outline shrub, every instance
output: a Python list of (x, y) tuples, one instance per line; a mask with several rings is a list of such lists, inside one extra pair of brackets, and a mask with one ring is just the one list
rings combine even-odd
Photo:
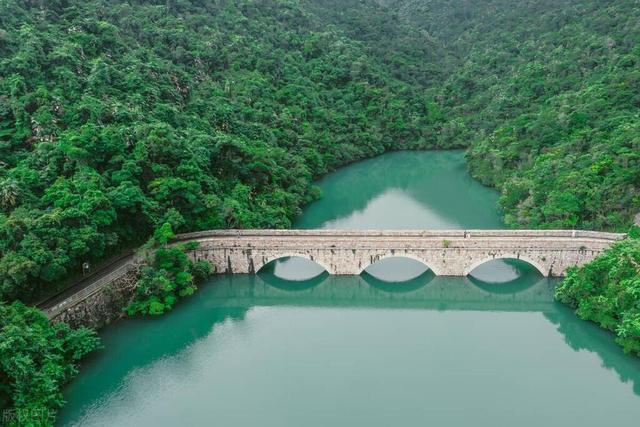
[(616, 334), (616, 340), (626, 351), (640, 355), (640, 238), (629, 237), (628, 239), (616, 244), (592, 261), (581, 268), (574, 268), (569, 270), (567, 276), (556, 291), (556, 298), (576, 309), (576, 313), (580, 318), (593, 321)]
[(73, 329), (64, 323), (52, 324), (39, 310), (25, 306), (21, 301), (10, 304), (0, 303), (0, 409), (6, 409), (8, 425), (48, 425), (52, 423), (56, 412), (64, 403), (61, 387), (72, 379), (78, 372), (77, 366), (82, 357), (100, 347), (100, 341), (95, 332), (86, 328)]
[(155, 232), (153, 238), (144, 246), (147, 253), (147, 265), (142, 268), (133, 301), (126, 308), (127, 314), (159, 315), (171, 310), (178, 299), (184, 297), (192, 295), (197, 288), (196, 284), (206, 278), (210, 273), (210, 268), (208, 263), (202, 261), (198, 262), (191, 261), (185, 251), (195, 249), (194, 243), (169, 245), (170, 240), (174, 237), (170, 224), (166, 223)]

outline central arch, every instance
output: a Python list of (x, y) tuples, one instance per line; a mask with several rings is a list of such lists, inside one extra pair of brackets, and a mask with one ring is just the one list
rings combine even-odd
[(404, 293), (413, 292), (424, 287), (437, 277), (431, 270), (426, 270), (425, 272), (418, 276), (408, 280), (397, 282), (388, 282), (378, 278), (370, 274), (365, 271), (359, 276), (361, 280), (368, 284), (370, 286), (381, 291), (389, 293)]
[(468, 276), (478, 267), (485, 263), (496, 260), (506, 260), (510, 259), (523, 261), (532, 266), (544, 277), (549, 277), (549, 270), (540, 263), (528, 257), (518, 254), (514, 254), (508, 253), (506, 254), (501, 254), (497, 256), (488, 256), (481, 259), (470, 264), (464, 271), (464, 276)]
[(294, 252), (283, 252), (276, 255), (262, 258), (259, 265), (255, 265), (255, 273), (259, 272), (263, 267), (275, 261), (285, 258), (299, 258), (306, 259), (318, 265), (322, 268), (327, 272), (331, 274), (331, 270), (324, 262), (314, 258), (311, 256), (306, 254)]
[(324, 282), (330, 276), (328, 272), (324, 271), (323, 272), (309, 279), (299, 280), (286, 279), (276, 276), (272, 273), (261, 273), (258, 278), (271, 287), (286, 292), (299, 292), (308, 290), (314, 288)]
[(440, 275), (439, 274), (436, 269), (430, 265), (423, 259), (415, 255), (406, 253), (397, 254), (395, 253), (389, 253), (375, 258), (375, 260), (360, 268), (360, 270), (358, 274), (362, 274), (366, 269), (375, 264), (386, 259), (395, 258), (403, 258), (413, 260), (422, 264), (429, 270), (436, 275)]

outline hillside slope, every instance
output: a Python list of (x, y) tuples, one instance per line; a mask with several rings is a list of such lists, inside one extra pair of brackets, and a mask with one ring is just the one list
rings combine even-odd
[(467, 147), (470, 171), (485, 183), (499, 187), (507, 224), (524, 227), (624, 229), (640, 208), (640, 11), (634, 0), (605, 1), (545, 0), (527, 2), (418, 0), (186, 1), (182, 2), (146, 1), (131, 3), (113, 0), (38, 2), (11, 0), (0, 5), (0, 158), (4, 167), (0, 170), (0, 294), (13, 295), (58, 280), (78, 270), (81, 260), (97, 261), (106, 254), (144, 240), (155, 227), (169, 220), (176, 231), (212, 227), (285, 227), (313, 195), (312, 179), (338, 166), (391, 149)]
[[(640, 7), (636, 0), (548, 0), (526, 1), (490, 0), (381, 0), (404, 20), (426, 31), (450, 49), (455, 59), (454, 72), (447, 78), (437, 96), (450, 127), (459, 131), (444, 137), (470, 144), (468, 156), (470, 170), (477, 178), (502, 190), (501, 204), (508, 224), (521, 227), (618, 229), (627, 231), (640, 207)], [(627, 352), (640, 353), (640, 228), (629, 229), (630, 236), (584, 267), (572, 269), (557, 290), (556, 298), (574, 308), (580, 318), (596, 322), (616, 335), (616, 340)]]
[(499, 187), (502, 193), (501, 203), (508, 225), (527, 227), (619, 229), (627, 227), (640, 208), (640, 10), (636, 0), (545, 0), (518, 2), (507, 0), (379, 0), (402, 18), (425, 31), (449, 50), (456, 59), (454, 70), (443, 83), (436, 96), (446, 116), (443, 143), (471, 146), (468, 156), (471, 172), (485, 183)]
[(362, 41), (351, 38), (337, 26), (327, 26), (316, 12), (292, 1), (170, 1), (64, 0), (53, 2), (11, 0), (0, 3), (0, 254), (0, 298), (28, 298), (78, 270), (83, 261), (97, 262), (109, 253), (145, 240), (157, 225), (169, 222), (176, 231), (222, 227), (287, 227), (302, 205), (316, 196), (311, 184), (314, 178), (338, 166), (391, 149), (438, 147), (436, 107), (420, 83), (437, 78), (438, 72), (400, 63), (410, 52), (378, 58)]

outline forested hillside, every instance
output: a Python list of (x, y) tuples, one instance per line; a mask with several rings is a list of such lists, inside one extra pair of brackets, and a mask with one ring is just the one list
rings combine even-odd
[[(319, 196), (312, 180), (336, 167), (389, 150), (467, 147), (470, 171), (483, 182), (498, 188), (507, 224), (521, 227), (626, 230), (640, 207), (640, 4), (635, 0), (4, 0), (0, 2), (0, 318), (0, 406), (26, 411), (56, 410), (63, 402), (58, 388), (75, 374), (77, 360), (100, 344), (90, 331), (51, 326), (43, 316), (14, 299), (30, 303), (58, 289), (88, 261), (94, 265), (113, 253), (141, 244), (157, 230), (182, 231), (230, 227), (288, 227), (303, 205)], [(573, 271), (558, 296), (578, 308), (580, 314), (616, 331), (627, 350), (640, 349), (638, 242), (630, 239), (585, 269)], [(155, 280), (163, 284), (179, 273), (166, 277), (151, 268), (142, 279), (142, 292)], [(154, 307), (138, 302), (130, 312), (163, 312)], [(192, 280), (183, 280), (181, 293), (193, 292)]]
[(398, 14), (373, 0), (302, 0), (303, 7), (313, 13), (325, 25), (338, 30), (350, 38), (362, 42), (362, 46), (369, 55), (377, 59), (387, 72), (399, 80), (420, 84), (425, 92), (437, 87), (452, 70), (451, 51), (439, 40), (422, 31)]
[[(176, 231), (223, 227), (288, 227), (302, 205), (317, 196), (311, 185), (313, 179), (337, 166), (392, 149), (437, 147), (436, 124), (440, 117), (433, 101), (419, 86), (443, 77), (430, 60), (422, 68), (420, 56), (429, 53), (429, 42), (411, 37), (415, 52), (386, 43), (384, 56), (316, 16), (322, 8), (305, 8), (296, 2), (274, 1), (152, 1), (80, 0), (40, 1), (11, 0), (0, 3), (0, 255), (0, 297), (30, 298), (36, 290), (51, 286), (78, 270), (82, 261), (96, 262), (109, 253), (144, 241), (155, 228), (168, 221)], [(397, 44), (402, 45), (404, 32), (397, 30)]]
[(29, 297), (32, 292), (77, 272), (83, 260), (95, 262), (125, 246), (138, 244), (166, 221), (177, 231), (217, 227), (287, 227), (302, 205), (315, 197), (311, 180), (337, 166), (391, 149), (469, 147), (469, 167), (476, 177), (501, 189), (506, 222), (511, 226), (622, 229), (640, 208), (640, 11), (635, 0), (578, 0), (513, 2), (508, 0), (464, 1), (433, 0), (167, 1), (68, 0), (52, 2), (10, 0), (0, 3), (0, 245), (0, 295)]
[(501, 203), (508, 225), (523, 227), (625, 229), (640, 206), (640, 6), (636, 0), (547, 0), (525, 1), (497, 0), (380, 0), (403, 19), (416, 25), (447, 48), (455, 60), (454, 70), (444, 82), (436, 97), (445, 112), (448, 131), (441, 134), (444, 144), (461, 144), (470, 146), (468, 157), (471, 173), (484, 182), (498, 187), (502, 193)]

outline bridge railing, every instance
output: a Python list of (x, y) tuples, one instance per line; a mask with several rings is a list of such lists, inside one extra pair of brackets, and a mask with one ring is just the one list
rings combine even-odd
[(339, 237), (400, 237), (449, 238), (571, 238), (594, 239), (614, 241), (625, 239), (626, 235), (621, 233), (617, 233), (577, 230), (328, 230), (324, 229), (294, 230), (226, 229), (228, 230), (211, 230), (180, 234), (175, 237), (174, 242), (195, 240), (220, 237), (220, 238), (269, 237)]

